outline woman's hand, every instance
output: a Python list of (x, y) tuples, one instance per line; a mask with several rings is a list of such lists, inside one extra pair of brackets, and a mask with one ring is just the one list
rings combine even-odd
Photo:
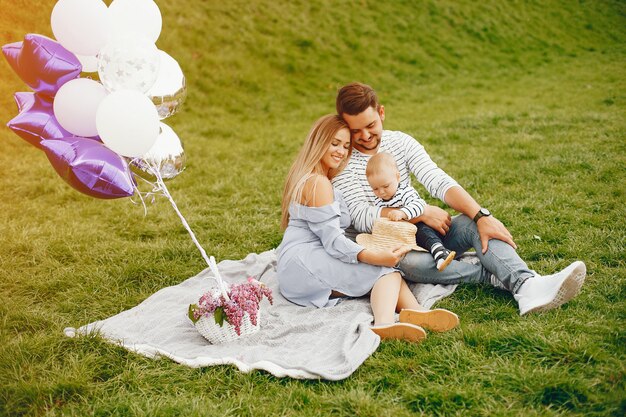
[(390, 250), (376, 250), (366, 249), (360, 252), (357, 257), (358, 261), (374, 265), (392, 267), (396, 266), (404, 256), (407, 253), (412, 250), (410, 246), (401, 246)]

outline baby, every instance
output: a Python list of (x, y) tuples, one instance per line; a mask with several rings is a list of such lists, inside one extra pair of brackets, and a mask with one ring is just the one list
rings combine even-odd
[[(415, 189), (409, 184), (401, 184), (399, 171), (392, 155), (384, 151), (371, 157), (366, 168), (367, 179), (376, 197), (374, 203), (377, 207), (386, 208), (398, 208), (389, 212), (386, 216), (391, 220), (396, 221), (409, 220), (421, 215), (425, 203), (420, 197)], [(417, 222), (416, 242), (419, 246), (429, 250), (435, 261), (438, 270), (443, 271), (455, 257), (456, 253), (445, 248), (442, 242), (443, 236), (422, 222)]]

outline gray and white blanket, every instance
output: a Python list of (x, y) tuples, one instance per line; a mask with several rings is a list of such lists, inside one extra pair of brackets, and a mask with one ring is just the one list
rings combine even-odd
[[(249, 254), (245, 259), (237, 261), (224, 260), (218, 266), (224, 280), (229, 283), (240, 283), (253, 275), (272, 289), (274, 298), (273, 306), (263, 299), (261, 307), (260, 331), (230, 343), (213, 346), (199, 334), (187, 315), (189, 304), (196, 303), (203, 293), (216, 286), (209, 268), (177, 285), (160, 290), (135, 307), (108, 318), (76, 328), (66, 328), (64, 333), (70, 337), (97, 332), (106, 339), (127, 349), (149, 357), (165, 356), (179, 363), (192, 367), (232, 364), (245, 373), (255, 369), (265, 370), (278, 377), (288, 376), (293, 378), (339, 380), (348, 378), (377, 348), (381, 339), (368, 329), (373, 318), (367, 297), (344, 300), (333, 307), (317, 309), (295, 305), (280, 295), (275, 267), (276, 257), (274, 250), (258, 254)], [(411, 286), (421, 304), (429, 308), (438, 300), (452, 293), (456, 286), (419, 284)]]

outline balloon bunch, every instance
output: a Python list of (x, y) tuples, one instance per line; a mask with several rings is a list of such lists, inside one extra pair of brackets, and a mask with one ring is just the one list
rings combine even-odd
[(34, 92), (15, 92), (19, 114), (8, 123), (9, 128), (30, 143), (44, 151), (55, 170), (68, 184), (83, 193), (94, 197), (108, 199), (132, 196), (136, 192), (144, 200), (137, 187), (133, 173), (154, 187), (147, 195), (162, 195), (168, 199), (211, 269), (222, 293), (226, 294), (226, 287), (220, 275), (214, 258), (207, 255), (177, 207), (164, 182), (178, 175), (184, 169), (185, 157), (180, 139), (170, 127), (160, 121), (178, 112), (186, 96), (185, 78), (177, 61), (154, 45), (161, 32), (162, 20), (160, 10), (153, 0), (113, 0), (108, 8), (102, 0), (58, 0), (51, 14), (51, 25), (56, 41), (41, 35), (27, 34), (23, 41), (4, 45), (2, 50), (11, 67)]
[(108, 199), (132, 196), (137, 190), (135, 176), (153, 182), (156, 176), (169, 180), (184, 170), (185, 157), (181, 141), (173, 130), (161, 121), (179, 111), (186, 95), (185, 77), (178, 63), (166, 53), (157, 49), (155, 43), (161, 33), (162, 21), (160, 10), (153, 0), (113, 0), (108, 8), (102, 0), (59, 0), (52, 11), (51, 24), (56, 41), (42, 35), (27, 34), (23, 41), (4, 45), (2, 50), (11, 67), (34, 92), (15, 92), (19, 114), (8, 123), (8, 127), (25, 140), (44, 151), (55, 170), (67, 183), (82, 193), (95, 197)]

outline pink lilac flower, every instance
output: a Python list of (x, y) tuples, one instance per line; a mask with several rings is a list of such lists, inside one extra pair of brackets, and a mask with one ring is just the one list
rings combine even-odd
[(239, 336), (241, 333), (241, 327), (245, 313), (247, 313), (252, 324), (256, 326), (260, 301), (265, 296), (272, 305), (273, 299), (271, 289), (250, 276), (247, 283), (237, 284), (232, 285), (228, 291), (229, 301), (227, 302), (223, 295), (218, 295), (213, 292), (208, 292), (202, 295), (199, 300), (198, 305), (193, 314), (196, 320), (203, 316), (212, 317), (216, 309), (221, 307), (225, 314), (226, 321), (232, 325)]

